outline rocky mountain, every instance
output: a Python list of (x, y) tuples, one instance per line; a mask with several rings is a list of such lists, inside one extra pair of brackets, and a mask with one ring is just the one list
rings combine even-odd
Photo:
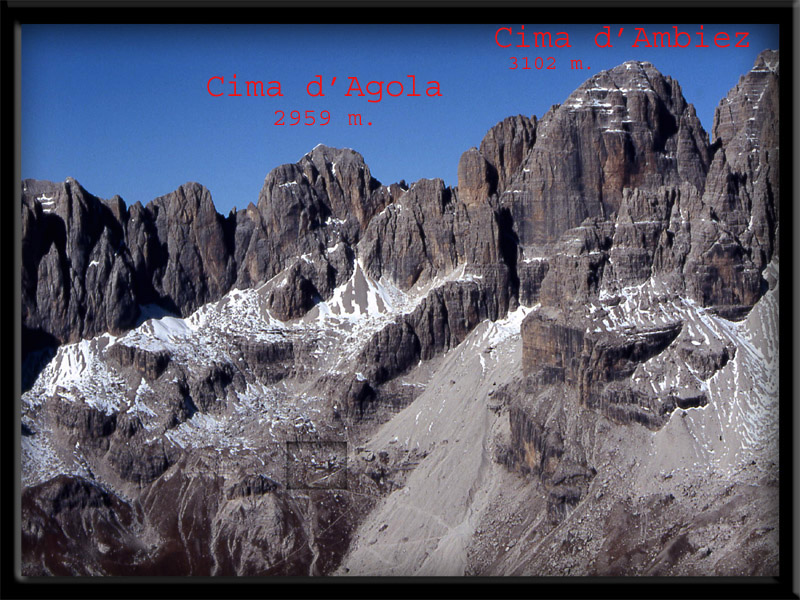
[(517, 116), (501, 121), (460, 158), (455, 189), (438, 180), (382, 185), (355, 151), (318, 146), (294, 164), (279, 166), (267, 175), (257, 203), (223, 217), (216, 212), (208, 190), (193, 182), (145, 205), (95, 198), (71, 178), (60, 184), (30, 180), (22, 182), (22, 308), (26, 390), (22, 397), (23, 569), (24, 574), (227, 574), (448, 575), (466, 574), (769, 575), (777, 574), (779, 203), (779, 56), (766, 50), (717, 107), (710, 140), (677, 82), (645, 62), (632, 61), (593, 76), (540, 119)]
[[(23, 321), (27, 353), (51, 345), (91, 338), (106, 331), (116, 333), (133, 328), (142, 313), (142, 306), (153, 304), (174, 314), (187, 315), (235, 287), (248, 287), (271, 278), (287, 269), (293, 269), (292, 286), (275, 296), (275, 313), (288, 318), (302, 315), (322, 295), (326, 296), (352, 275), (352, 250), (372, 217), (404, 190), (398, 185), (386, 189), (373, 179), (361, 156), (350, 150), (336, 150), (319, 146), (297, 164), (278, 167), (266, 177), (258, 204), (224, 218), (216, 212), (207, 188), (191, 182), (143, 207), (139, 202), (128, 208), (118, 196), (107, 202), (92, 196), (70, 177), (62, 184), (28, 180), (23, 183)], [(325, 251), (342, 241), (337, 253)]]

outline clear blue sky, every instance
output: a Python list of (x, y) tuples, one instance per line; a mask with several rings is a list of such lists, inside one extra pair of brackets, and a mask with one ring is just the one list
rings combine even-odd
[[(61, 181), (72, 175), (90, 192), (106, 199), (119, 193), (128, 204), (149, 201), (191, 180), (209, 187), (219, 213), (256, 201), (265, 176), (279, 164), (295, 162), (318, 143), (355, 149), (363, 155), (374, 176), (384, 183), (439, 177), (454, 186), (460, 153), (479, 144), (487, 129), (507, 116), (519, 114), (542, 116), (552, 105), (561, 102), (590, 75), (629, 60), (646, 60), (681, 83), (686, 100), (694, 104), (706, 131), (711, 130), (714, 108), (764, 48), (778, 49), (778, 26), (704, 24), (706, 48), (697, 48), (699, 25), (678, 25), (693, 36), (690, 48), (632, 48), (637, 25), (648, 31), (673, 31), (671, 25), (611, 24), (613, 48), (596, 48), (593, 38), (602, 25), (526, 25), (525, 31), (568, 31), (571, 48), (498, 48), (494, 39), (499, 26), (520, 32), (520, 24), (493, 25), (316, 25), (190, 26), (22, 25), (22, 177)], [(242, 94), (244, 80), (280, 81), (283, 97), (211, 97), (206, 89), (209, 77), (224, 76), (226, 85), (215, 81), (211, 90), (230, 92), (234, 73)], [(363, 89), (370, 80), (400, 80), (405, 86), (404, 96), (369, 103), (369, 97), (345, 97), (350, 77), (357, 77)], [(325, 126), (288, 126), (291, 110), (329, 111), (332, 120)], [(749, 48), (715, 48), (712, 40), (717, 31), (748, 31)], [(305, 86), (319, 73), (326, 82), (337, 76), (336, 85), (325, 87), (325, 98), (309, 98)], [(555, 57), (555, 70), (535, 70), (534, 57)], [(530, 70), (510, 69), (510, 56), (529, 57)], [(439, 81), (442, 97), (425, 97), (428, 80)], [(418, 97), (407, 97), (409, 74), (416, 75)], [(362, 113), (364, 126), (348, 126), (347, 113)], [(285, 111), (287, 126), (274, 126), (276, 109)], [(584, 70), (569, 69), (572, 58), (582, 59)]]

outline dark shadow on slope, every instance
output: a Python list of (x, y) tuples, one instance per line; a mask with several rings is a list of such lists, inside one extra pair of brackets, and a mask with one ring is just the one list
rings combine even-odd
[(517, 267), (519, 239), (514, 227), (514, 222), (512, 214), (508, 208), (502, 208), (495, 213), (499, 231), (499, 247), (501, 255), (509, 270), (509, 282), (511, 286), (511, 295), (518, 300), (519, 297), (519, 279)]
[(59, 342), (54, 336), (40, 329), (31, 329), (23, 324), (21, 328), (21, 392), (24, 393), (30, 389), (38, 376), (55, 355)]

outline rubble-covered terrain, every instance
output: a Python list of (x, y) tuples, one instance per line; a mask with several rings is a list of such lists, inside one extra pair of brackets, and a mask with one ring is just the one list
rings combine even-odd
[(281, 165), (267, 175), (257, 203), (223, 217), (216, 212), (208, 190), (193, 182), (144, 206), (96, 198), (71, 178), (62, 183), (27, 180), (22, 183), (23, 396), (22, 401), (22, 567), (24, 575), (777, 575), (778, 567), (779, 57), (766, 50), (717, 108), (710, 140), (677, 83), (646, 62), (631, 61), (595, 75), (542, 117), (509, 116), (462, 156), (455, 189), (436, 179), (381, 185), (356, 151), (318, 146), (293, 165)]

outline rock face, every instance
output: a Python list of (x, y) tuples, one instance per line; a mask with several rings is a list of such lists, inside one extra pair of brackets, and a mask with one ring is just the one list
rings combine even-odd
[(510, 209), (523, 246), (553, 243), (565, 231), (580, 224), (586, 218), (606, 217), (619, 210), (624, 188), (653, 188), (688, 181), (701, 191), (710, 160), (710, 151), (694, 108), (684, 100), (678, 83), (658, 72), (651, 64), (633, 61), (597, 74), (582, 85), (562, 104), (546, 114), (536, 126), (536, 143), (510, 186), (516, 190), (506, 190), (502, 200)]
[(650, 393), (631, 385), (630, 379), (639, 366), (665, 351), (683, 330), (681, 321), (647, 329), (634, 329), (621, 335), (598, 332), (582, 323), (564, 324), (570, 320), (562, 315), (539, 311), (523, 322), (522, 332), (523, 344), (523, 370), (531, 374), (534, 382), (544, 388), (556, 383), (576, 388), (580, 402), (589, 407), (600, 409), (610, 418), (626, 422), (638, 422), (655, 429), (662, 427), (676, 407), (684, 408), (706, 404), (702, 393), (689, 399), (670, 394), (662, 396)]
[(69, 179), (62, 184), (26, 180), (23, 184), (22, 225), (22, 299), (23, 353), (49, 343), (74, 341), (83, 337), (92, 337), (104, 331), (119, 332), (132, 327), (139, 313), (134, 287), (134, 266), (128, 254), (117, 252), (124, 243), (124, 229), (118, 218), (122, 205), (118, 197), (106, 203), (89, 194), (74, 180)]
[[(745, 547), (758, 574), (771, 574), (778, 558), (771, 537), (756, 531), (704, 572), (697, 541), (679, 528), (686, 521), (707, 532), (717, 501), (733, 514), (754, 517), (707, 473), (736, 468), (739, 487), (772, 480), (744, 456), (770, 457), (767, 425), (777, 388), (777, 348), (767, 340), (777, 324), (779, 222), (778, 54), (767, 50), (718, 106), (710, 140), (677, 84), (649, 63), (629, 62), (595, 75), (541, 118), (508, 117), (461, 157), (455, 189), (436, 179), (382, 186), (356, 151), (318, 146), (294, 164), (281, 165), (268, 173), (257, 202), (224, 218), (215, 211), (208, 189), (192, 182), (143, 206), (93, 197), (71, 178), (62, 184), (25, 180), (22, 197), (22, 285), (23, 353), (32, 360), (23, 405), (23, 551), (26, 574), (346, 574), (539, 574), (577, 570), (584, 574), (737, 573), (749, 562), (735, 553)], [(644, 543), (630, 533), (630, 505), (660, 516), (657, 532)], [(684, 472), (683, 493), (660, 493), (664, 465)], [(566, 529), (580, 531), (595, 508), (600, 519), (579, 543)], [(688, 466), (703, 451), (713, 469), (701, 472)], [(686, 490), (702, 484), (705, 508)], [(753, 492), (753, 507), (772, 492)], [(729, 540), (722, 527), (711, 540)], [(607, 542), (589, 543), (599, 531)]]
[[(127, 243), (140, 281), (151, 283), (154, 296), (147, 299), (153, 302), (165, 302), (168, 308), (182, 314), (190, 313), (200, 306), (219, 297), (230, 288), (233, 278), (233, 270), (230, 258), (232, 245), (225, 235), (226, 223), (215, 211), (209, 191), (200, 185), (192, 183), (180, 187), (175, 192), (156, 199), (143, 208), (138, 202), (131, 209), (127, 224), (127, 240), (136, 240), (140, 243)], [(147, 286), (139, 293), (146, 294)]]
[(464, 203), (468, 205), (480, 204), (493, 195), (506, 189), (512, 177), (526, 158), (532, 147), (535, 140), (536, 120), (519, 115), (515, 117), (510, 117), (499, 123), (488, 132), (481, 143), (480, 149), (472, 148), (462, 155), (458, 168), (458, 192)]
[[(693, 246), (697, 250), (688, 257), (685, 271), (691, 291), (702, 296), (705, 304), (722, 304), (735, 310), (742, 305), (751, 305), (763, 292), (763, 281), (759, 275), (777, 252), (779, 239), (779, 208), (777, 200), (780, 196), (779, 159), (779, 60), (777, 51), (766, 51), (760, 54), (753, 69), (741, 78), (738, 85), (720, 103), (715, 113), (713, 131), (714, 143), (719, 147), (709, 171), (703, 202), (707, 207), (711, 225), (693, 234)], [(729, 289), (723, 289), (718, 280), (730, 281)]]

